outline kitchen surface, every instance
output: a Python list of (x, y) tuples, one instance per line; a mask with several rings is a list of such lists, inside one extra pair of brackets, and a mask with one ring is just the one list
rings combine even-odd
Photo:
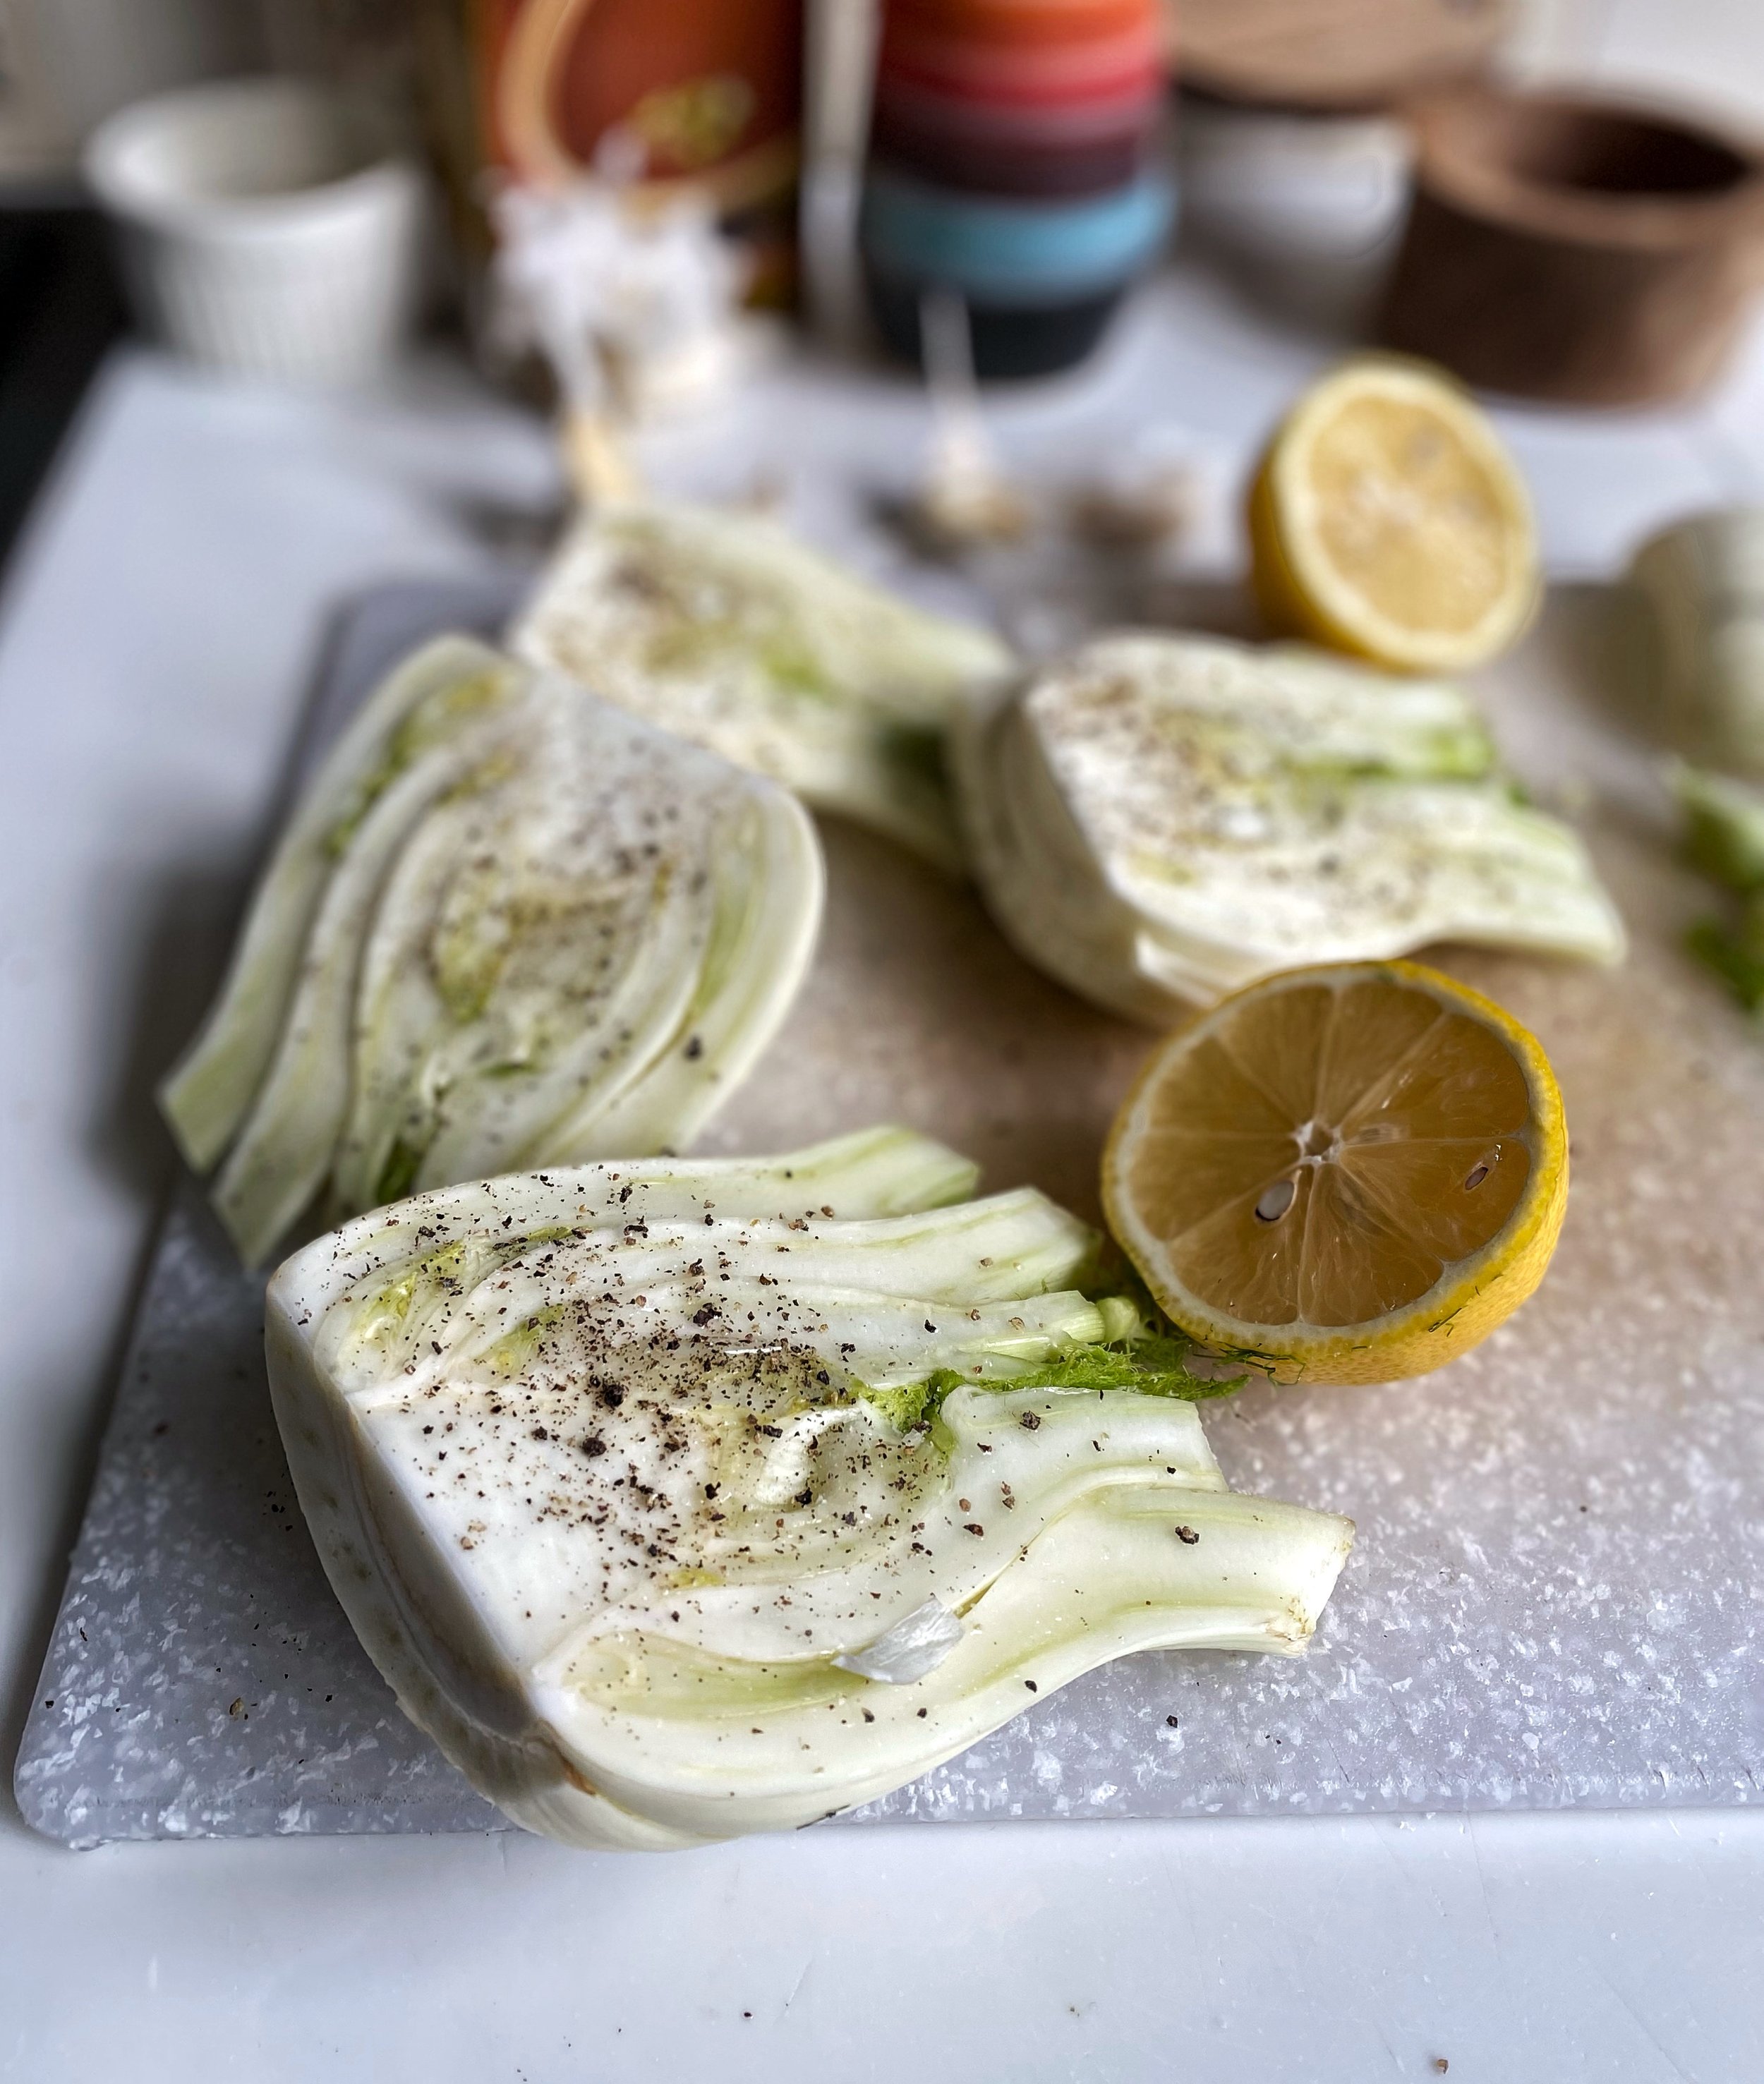
[[(130, 1573), (176, 1548), (146, 1391), (119, 1378), (179, 1167), (152, 1091), (206, 1010), (265, 845), (287, 814), (292, 776), (371, 678), (374, 617), (477, 602), (486, 625), (532, 583), (574, 497), (604, 495), (605, 393), (573, 395), (566, 432), (432, 328), (383, 367), (392, 303), (350, 337), (361, 366), (320, 387), (274, 373), (219, 373), (137, 332), (107, 348), (116, 292), (85, 244), (91, 220), (61, 218), (54, 261), (17, 244), (69, 343), (55, 361), (95, 371), (12, 545), (0, 595), (6, 1389), (0, 1397), (0, 1723), (22, 1805), (0, 1819), (0, 2078), (1080, 2078), (1359, 2083), (1373, 2077), (1712, 2083), (1764, 2071), (1764, 2018), (1754, 1972), (1764, 1837), (1747, 1734), (1756, 1693), (1719, 1688), (1719, 1659), (1753, 1641), (1744, 1605), (1756, 1501), (1743, 1492), (1756, 1359), (1743, 1298), (1682, 1339), (1670, 1323), (1673, 1282), (1724, 1295), (1718, 1250), (1764, 1205), (1747, 1150), (1707, 1137), (1680, 1170), (1601, 1116), (1576, 1182), (1605, 1184), (1601, 1154), (1621, 1144), (1652, 1215), (1657, 1270), (1634, 1258), (1626, 1294), (1666, 1442), (1698, 1383), (1719, 1385), (1687, 1482), (1734, 1530), (1732, 1582), (1698, 1565), (1656, 1582), (1651, 1529), (1614, 1519), (1601, 1535), (1630, 1639), (1695, 1643), (1632, 1715), (1635, 1756), (1680, 1746), (1659, 1786), (1574, 1750), (1598, 1718), (1537, 1725), (1558, 1754), (1514, 1768), (1444, 1687), (1421, 1754), (1473, 1761), (1378, 1796), (1363, 1775), (1292, 1768), (1312, 1793), (1287, 1798), (1272, 1766), (1238, 1800), (1230, 1745), (1189, 1726), (1208, 1799), (1184, 1800), (1174, 1748), (1122, 1799), (1118, 1760), (1071, 1767), (1084, 1716), (1146, 1712), (1124, 1663), (844, 1823), (651, 1855), (574, 1849), (505, 1827), (460, 1783), (422, 1830), (373, 1820), (378, 1751), (402, 1773), (423, 1749), (335, 1616), (363, 1718), (323, 1726), (367, 1821), (240, 1794), (276, 1685), (306, 1685), (252, 1649), (251, 1701), (191, 1647), (218, 1611), (237, 1633), (284, 1620), (276, 1588), (202, 1584), (201, 1556), (171, 1606)], [(750, 362), (621, 432), (617, 462), (667, 495), (770, 513), (918, 607), (998, 627), (1024, 654), (1045, 659), (1080, 641), (1116, 569), (1054, 532), (981, 532), (958, 556), (901, 526), (929, 470), (968, 493), (1180, 485), (1181, 553), (1130, 597), (1139, 612), (1243, 628), (1244, 488), (1271, 426), (1313, 379), (1340, 359), (1356, 324), (1245, 222), (1224, 175), (1173, 257), (1075, 301), (1040, 286), (1042, 349), (1062, 354), (1107, 302), (1097, 345), (1062, 371), (992, 381), (976, 290), (977, 394), (931, 298), (901, 311), (931, 387), (873, 347), (758, 328)], [(1686, 513), (1764, 506), (1764, 335), (1736, 321), (1731, 360), (1688, 396), (1619, 406), (1484, 396), (1493, 428), (1523, 476), (1554, 600), (1524, 647), (1474, 680), (1521, 778), (1595, 835), (1594, 855), (1630, 918), (1632, 967), (1562, 1002), (1582, 1022), (1569, 1048), (1552, 1043), (1572, 1103), (1626, 979), (1698, 1026), (1715, 1077), (1750, 1092), (1757, 1036), (1678, 951), (1679, 911), (1703, 900), (1674, 866), (1659, 920), (1635, 864), (1647, 858), (1657, 756), (1622, 760), (1549, 674), (1622, 676), (1635, 626), (1614, 588), (1639, 544)], [(62, 1598), (112, 1408), (104, 1481), (134, 1484), (141, 1525), (98, 1556), (105, 1627), (151, 1634), (182, 1713), (209, 1718), (244, 1836), (149, 1776), (127, 1828), (66, 1828), (23, 1759), (57, 1756), (40, 1673), (53, 1639), (122, 1787), (130, 1758), (155, 1756), (159, 1696), (79, 1664)], [(916, 1095), (920, 1120), (1008, 1180), (1033, 1105), (1088, 1124), (1089, 1102), (1012, 1073), (995, 1106), (949, 1097), (962, 1074), (935, 1051), (905, 1087), (867, 1013), (849, 1036), (822, 972), (806, 999), (820, 1097), (794, 1091), (776, 1057), (699, 1146), (717, 1152), (780, 1148)], [(1283, 1390), (1201, 1404), (1228, 1477), (1244, 1488), (1353, 1514), (1355, 1397), (1378, 1465), (1377, 1527), (1402, 1524), (1402, 1404), (1428, 1384)], [(1745, 9), (1708, 4), (1697, 37), (1640, 1), (1537, 11), (1524, 57), (1728, 112), (1764, 112), (1764, 57)], [(1567, 1345), (1593, 1216), (1570, 1211), (1562, 1260), (1529, 1314), (1445, 1379), (1476, 1383), (1523, 1425), (1527, 1347), (1541, 1376), (1595, 1397)], [(1427, 1588), (1387, 1586), (1358, 1552), (1309, 1654), (1312, 1663), (1201, 1654), (1226, 1688), (1254, 1670), (1244, 1713), (1306, 1722), (1293, 1674), (1332, 1671), (1351, 1626), (1401, 1635)], [(856, 964), (853, 906), (936, 874), (848, 828), (829, 845), (833, 955)], [(1100, 1061), (1137, 1057), (1145, 1036), (1002, 958), (994, 996), (1063, 1028)], [(1601, 1456), (1594, 1503), (1673, 1508), (1653, 1465), (1589, 1424), (1539, 1417), (1553, 1455)], [(1, 341), (0, 435), (21, 387), (47, 402), (6, 464), (28, 489), (63, 414), (56, 385)], [(916, 150), (955, 150), (933, 135), (910, 42), (884, 46), (880, 87)], [(922, 220), (871, 214), (858, 233), (873, 278), (914, 260)], [(1469, 1517), (1478, 1468), (1507, 1485), (1524, 1468), (1443, 1418), (1439, 1455), (1469, 1437), (1485, 1463), (1425, 1496)], [(1545, 1031), (1564, 1019), (1509, 955), (1474, 978)], [(1042, 1183), (1097, 1214), (1085, 1170), (1050, 1129)], [(264, 1511), (295, 1512), (265, 1417)], [(1565, 1700), (1608, 1641), (1594, 1629), (1563, 1656)], [(1720, 1209), (1722, 1239), (1687, 1247), (1681, 1203)], [(1518, 1563), (1554, 1523), (1516, 1493)], [(289, 1639), (301, 1658), (333, 1639), (324, 1626)]]

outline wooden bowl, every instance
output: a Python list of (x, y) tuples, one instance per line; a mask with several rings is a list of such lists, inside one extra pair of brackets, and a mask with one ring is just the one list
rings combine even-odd
[(1702, 388), (1719, 371), (1764, 273), (1764, 155), (1752, 140), (1651, 104), (1467, 87), (1427, 97), (1412, 105), (1417, 146), (1415, 200), (1382, 316), (1384, 345), (1439, 361), (1474, 385), (1525, 397), (1589, 405), (1630, 405), (1679, 397)]
[(1164, 0), (1169, 42), (1185, 83), (1219, 97), (1290, 110), (1376, 112), (1419, 91), (1483, 71), (1514, 20), (1516, 0)]

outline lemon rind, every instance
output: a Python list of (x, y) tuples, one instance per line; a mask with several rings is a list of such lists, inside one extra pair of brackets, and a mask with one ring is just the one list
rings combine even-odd
[[(1401, 1379), (1432, 1371), (1480, 1342), (1535, 1292), (1553, 1255), (1567, 1203), (1569, 1163), (1565, 1113), (1558, 1084), (1541, 1044), (1503, 1008), (1470, 987), (1425, 965), (1398, 960), (1313, 965), (1262, 980), (1205, 1012), (1169, 1037), (1149, 1058), (1118, 1112), (1103, 1155), (1102, 1193), (1109, 1226), (1172, 1321), (1213, 1349), (1265, 1370), (1276, 1383), (1346, 1384)], [(1532, 1108), (1526, 1138), (1534, 1158), (1531, 1174), (1517, 1206), (1493, 1239), (1469, 1259), (1453, 1263), (1423, 1296), (1379, 1318), (1341, 1329), (1256, 1324), (1208, 1307), (1173, 1278), (1162, 1259), (1163, 1247), (1139, 1221), (1126, 1182), (1124, 1152), (1140, 1126), (1138, 1115), (1172, 1059), (1251, 992), (1354, 977), (1404, 983), (1492, 1026), (1519, 1060)]]

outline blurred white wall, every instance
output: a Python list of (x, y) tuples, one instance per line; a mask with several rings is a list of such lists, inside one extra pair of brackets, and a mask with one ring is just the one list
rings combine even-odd
[(1522, 73), (1545, 78), (1592, 78), (1608, 83), (1709, 104), (1764, 129), (1764, 0), (1520, 0), (1520, 23), (1512, 58)]
[(51, 177), (70, 168), (86, 132), (111, 110), (142, 95), (196, 78), (251, 69), (264, 61), (261, 27), (254, 0), (0, 0), (0, 180)]
[[(186, 80), (258, 68), (271, 60), (329, 68), (341, 21), (368, 51), (393, 36), (398, 0), (0, 0), (0, 182), (57, 175), (69, 169), (91, 125), (121, 103)], [(1512, 57), (1516, 69), (1530, 76), (1590, 78), (1713, 101), (1764, 126), (1764, 0), (1517, 0), (1520, 21)]]
[(0, 186), (69, 177), (86, 134), (106, 115), (131, 100), (192, 81), (266, 69), (344, 76), (392, 101), (405, 89), (412, 53), (412, 0), (0, 0)]

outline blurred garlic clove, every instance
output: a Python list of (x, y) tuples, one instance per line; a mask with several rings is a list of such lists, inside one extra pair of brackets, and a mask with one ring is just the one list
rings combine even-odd
[(1067, 507), (1067, 523), (1074, 534), (1101, 549), (1149, 552), (1179, 544), (1195, 528), (1202, 503), (1203, 489), (1194, 468), (1184, 461), (1166, 463), (1128, 482), (1105, 478), (1079, 484), (1071, 494)]
[(955, 291), (940, 289), (927, 291), (922, 303), (921, 328), (924, 366), (933, 418), (933, 434), (926, 477), (918, 493), (907, 505), (907, 519), (922, 543), (935, 552), (948, 555), (1020, 540), (1028, 532), (1033, 516), (1029, 502), (1003, 473), (982, 411), (973, 367), (969, 317), (965, 300)]

